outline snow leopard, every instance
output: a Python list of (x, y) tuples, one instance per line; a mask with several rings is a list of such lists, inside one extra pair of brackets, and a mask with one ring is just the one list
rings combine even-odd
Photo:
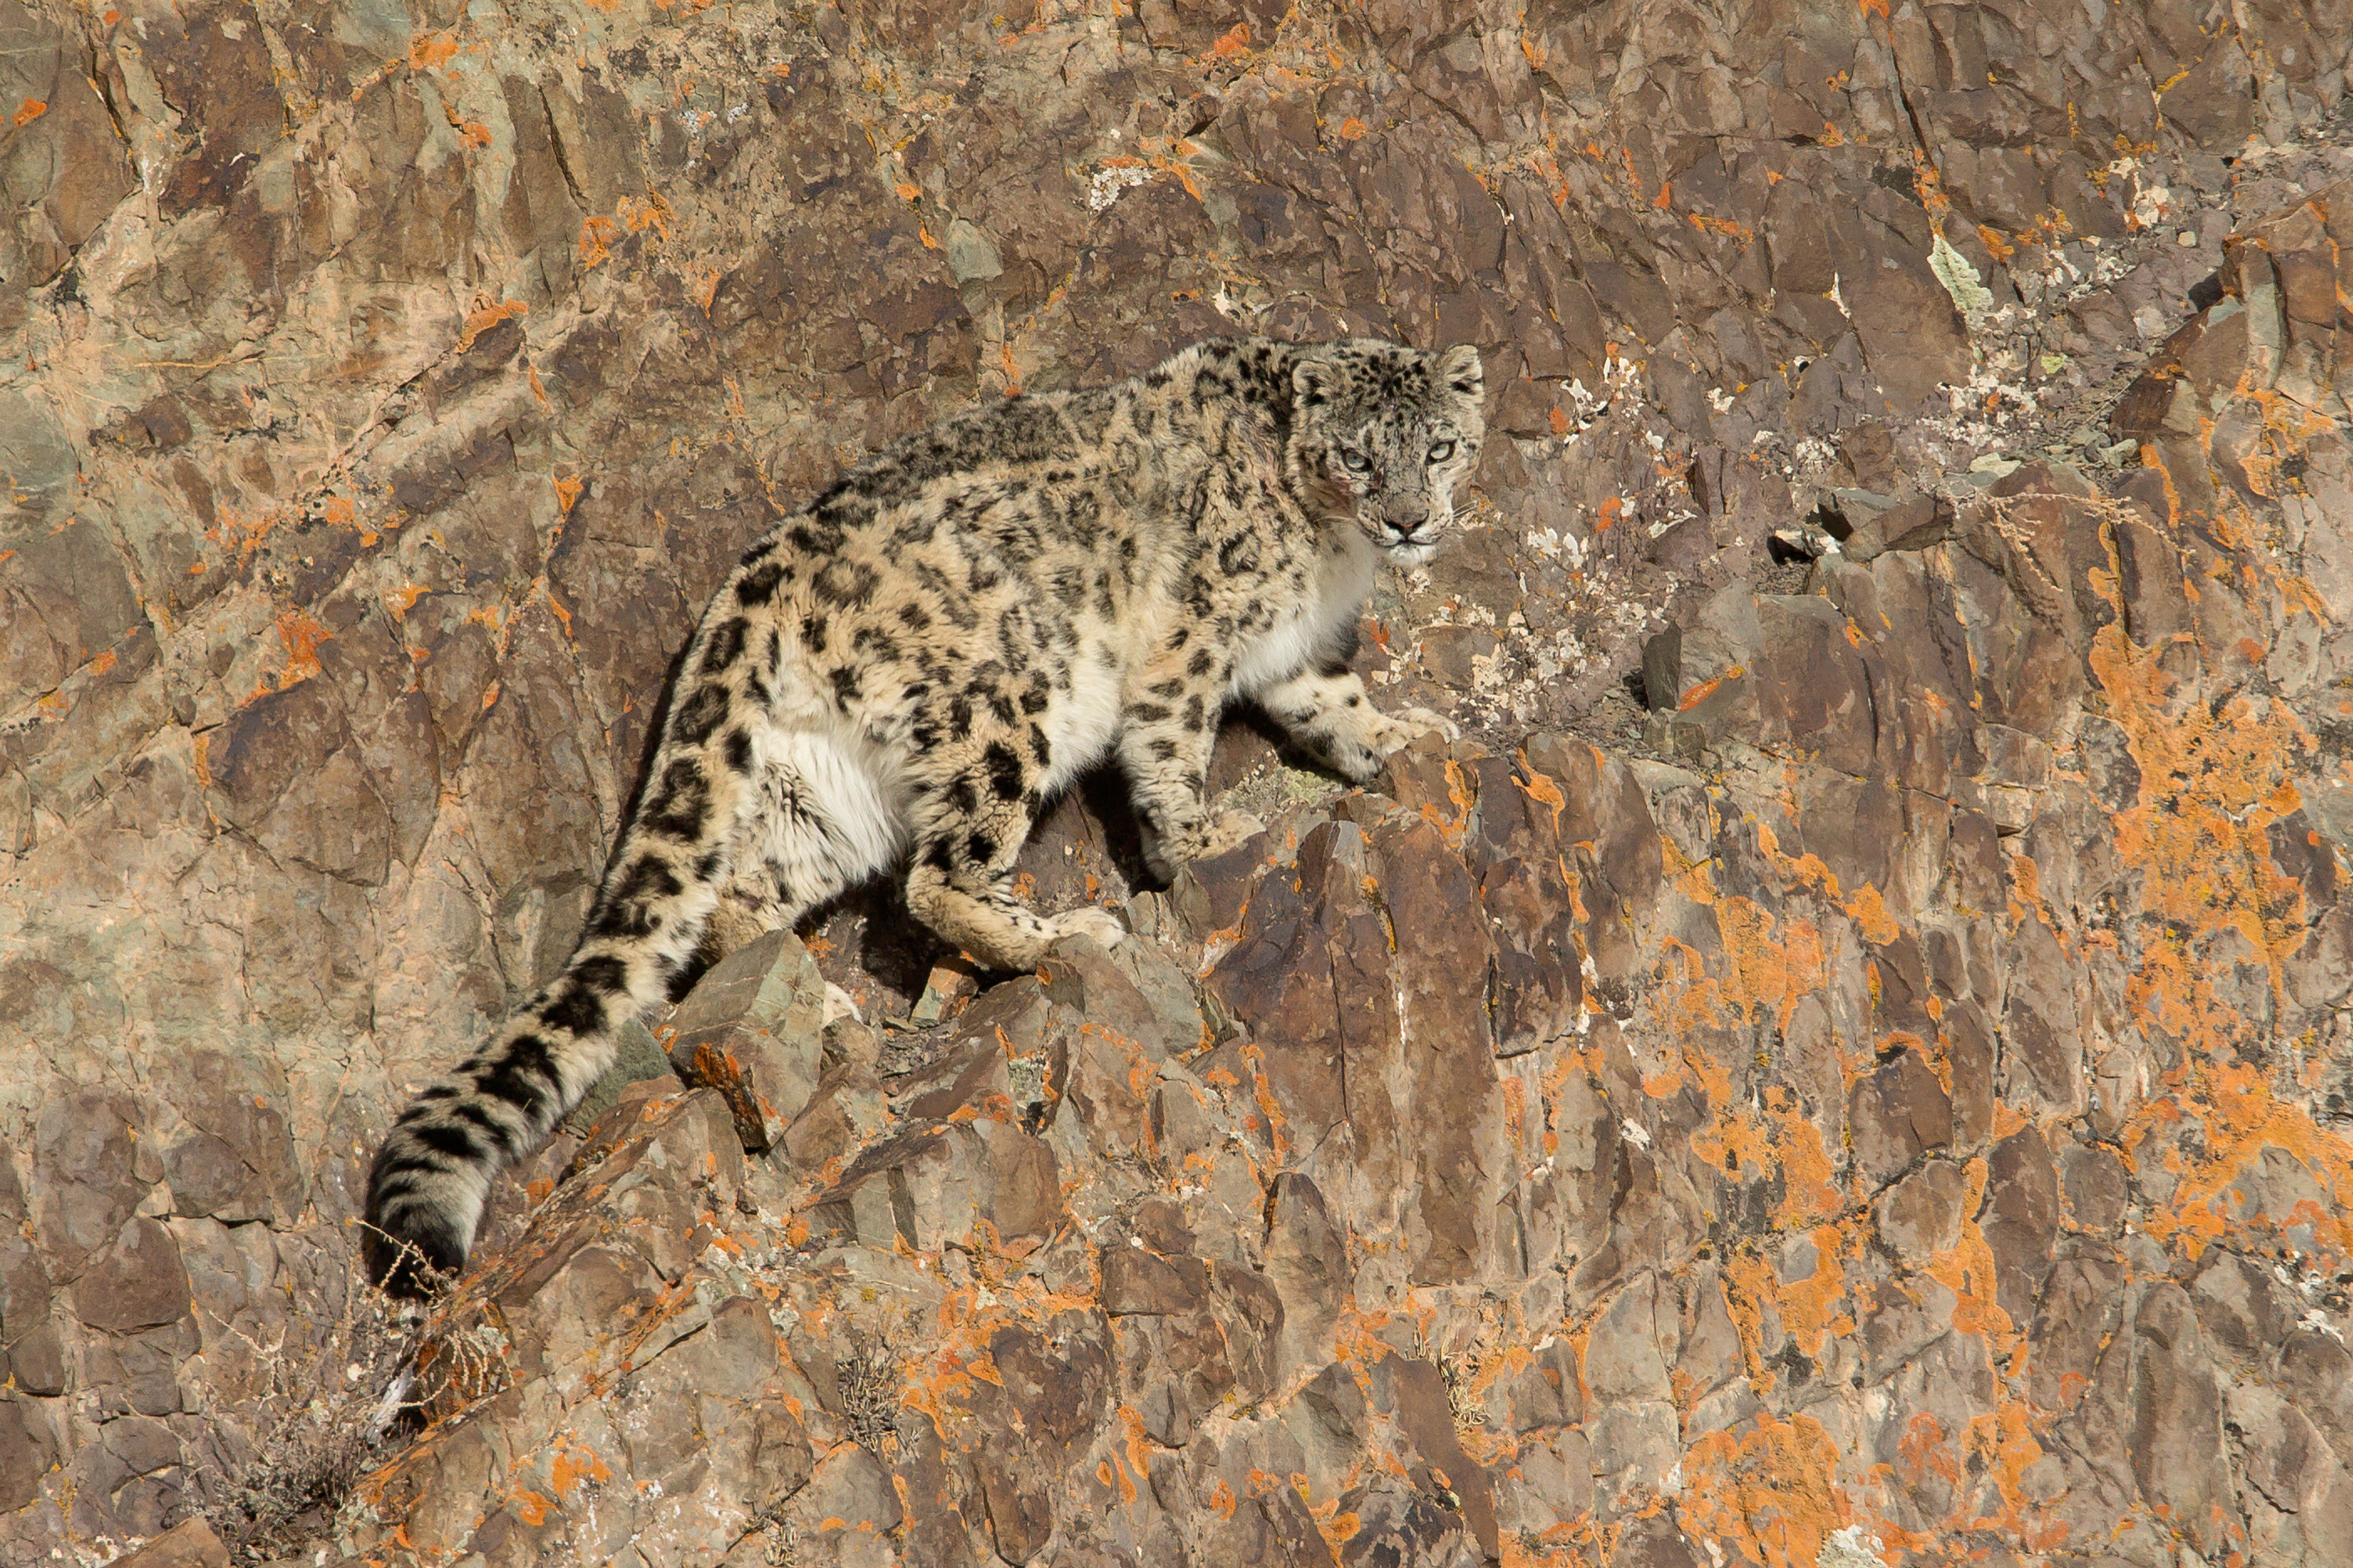
[(1352, 668), (1360, 618), (1380, 564), (1419, 565), (1454, 529), (1453, 490), (1473, 471), (1483, 437), (1482, 363), (1475, 345), (1429, 353), (1365, 337), (1309, 345), (1256, 337), (1199, 342), (1134, 377), (1101, 389), (1008, 396), (903, 438), (860, 463), (746, 550), (709, 604), (680, 664), (645, 781), (574, 951), (556, 977), (479, 1049), (417, 1096), (386, 1135), (368, 1178), (365, 1235), (373, 1276), (399, 1295), (424, 1295), (467, 1259), (493, 1176), (533, 1150), (613, 1062), (619, 1027), (663, 1002), (713, 938), (791, 926), (860, 881), (897, 868), (912, 915), (987, 966), (1032, 969), (1056, 939), (1079, 932), (1113, 945), (1124, 928), (1102, 907), (1040, 916), (1013, 892), (1013, 863), (1042, 806), (1083, 771), (1114, 757), (1127, 778), (1147, 867), (1165, 880), (1205, 847), (1207, 766), (1221, 711), (1250, 700), (1306, 752), (1352, 783), (1369, 782), (1388, 754), (1447, 721), (1425, 710), (1384, 715)]

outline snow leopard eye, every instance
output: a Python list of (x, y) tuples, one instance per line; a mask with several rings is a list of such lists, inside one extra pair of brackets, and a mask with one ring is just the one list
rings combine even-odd
[(1429, 449), (1427, 461), (1433, 466), (1446, 462), (1455, 452), (1455, 443), (1449, 440), (1436, 443)]
[(1371, 459), (1365, 454), (1352, 449), (1343, 448), (1340, 453), (1341, 462), (1350, 473), (1362, 474), (1369, 472), (1372, 467)]

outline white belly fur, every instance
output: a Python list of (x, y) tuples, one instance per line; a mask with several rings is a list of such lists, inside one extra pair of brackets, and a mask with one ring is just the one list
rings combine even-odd
[(1054, 702), (1046, 716), (1046, 732), (1050, 750), (1049, 765), (1040, 781), (1041, 793), (1050, 795), (1061, 789), (1106, 754), (1117, 733), (1122, 705), (1121, 682), (1118, 674), (1105, 664), (1099, 653), (1090, 652), (1072, 662), (1071, 691)]
[[(768, 731), (763, 760), (771, 767), (795, 776), (797, 793), (830, 827), (832, 858), (845, 875), (855, 876), (880, 870), (892, 862), (905, 844), (906, 822), (896, 769), (879, 751), (835, 726)], [(794, 841), (810, 831), (807, 821), (793, 814), (766, 825), (789, 866), (807, 847)]]
[(1250, 698), (1298, 673), (1358, 612), (1371, 588), (1377, 559), (1369, 542), (1357, 535), (1339, 555), (1324, 557), (1319, 563), (1315, 595), (1245, 647), (1236, 665), (1229, 687), (1229, 697)]
[(777, 675), (778, 705), (772, 721), (755, 740), (759, 773), (772, 782), (782, 782), (824, 818), (831, 843), (821, 846), (805, 841), (813, 829), (807, 820), (771, 801), (763, 827), (771, 851), (790, 868), (807, 855), (819, 854), (838, 863), (841, 874), (851, 879), (887, 868), (902, 851), (908, 838), (904, 793), (898, 760), (851, 730), (832, 705), (818, 695), (818, 673), (807, 660), (788, 653)]

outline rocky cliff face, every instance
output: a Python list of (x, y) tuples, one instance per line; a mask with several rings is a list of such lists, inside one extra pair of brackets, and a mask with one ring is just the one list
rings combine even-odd
[[(0, 4), (0, 1563), (99, 1562), (174, 1526), (148, 1559), (520, 1563), (1856, 1564), (1878, 1559), (2260, 1563), (2353, 1561), (2353, 153), (2341, 5), (1476, 4), (721, 6), (699, 0)], [(348, 1272), (358, 1179), (392, 1110), (558, 963), (590, 895), (673, 656), (724, 562), (849, 458), (976, 399), (1119, 375), (1200, 336), (1245, 331), (1481, 344), (1496, 428), (1462, 542), (1377, 599), (1364, 667), (1386, 700), (1445, 707), (1466, 731), (1345, 795), (1238, 728), (1220, 747), (1226, 850), (1132, 901), (1133, 833), (1109, 788), (1068, 802), (1028, 853), (1040, 900), (1120, 903), (1138, 936), (982, 990), (880, 897), (732, 958), (504, 1194), (480, 1268), (421, 1330), (388, 1323)], [(385, 1431), (378, 1396), (412, 1360), (428, 1425)], [(827, 978), (861, 995), (870, 1026), (817, 1026)]]

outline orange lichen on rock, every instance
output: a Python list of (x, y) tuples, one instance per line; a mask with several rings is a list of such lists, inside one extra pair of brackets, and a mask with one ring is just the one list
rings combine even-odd
[(2270, 851), (2268, 828), (2300, 804), (2288, 778), (2313, 742), (2284, 705), (2242, 694), (2217, 705), (2189, 700), (2161, 665), (2163, 649), (2141, 647), (2113, 623), (2094, 637), (2088, 661), (2108, 697), (2110, 716), (2123, 728), (2141, 773), (2141, 798), (2115, 819), (2117, 853), (2126, 861), (2164, 869), (2146, 889), (2154, 912), (2190, 931), (2209, 932), (2219, 924), (2232, 928), (2263, 956), (2278, 986), (2280, 963), (2306, 933), (2303, 887), (2279, 871)]
[(404, 62), (411, 68), (419, 71), (434, 68), (443, 65), (455, 57), (459, 47), (455, 35), (448, 30), (419, 34), (413, 42)]
[(1685, 1489), (1677, 1511), (1684, 1529), (1701, 1539), (1724, 1542), (1766, 1568), (1813, 1568), (1831, 1534), (1852, 1524), (1855, 1510), (1845, 1487), (1837, 1479), (1840, 1453), (1828, 1433), (1817, 1418), (1801, 1412), (1786, 1421), (1765, 1415), (1745, 1431), (1707, 1433), (1685, 1450)]
[(1989, 1172), (1983, 1157), (1970, 1160), (1966, 1168), (1966, 1194), (1961, 1205), (1962, 1220), (1960, 1239), (1955, 1246), (1929, 1261), (1926, 1272), (1953, 1293), (1955, 1300), (1949, 1321), (1957, 1332), (1981, 1337), (1995, 1361), (2005, 1359), (2017, 1342), (2018, 1327), (1998, 1302), (1995, 1259), (1977, 1217)]
[(286, 662), (277, 680), (278, 689), (285, 689), (319, 673), (322, 668), (316, 651), (319, 645), (332, 638), (335, 634), (323, 624), (297, 609), (281, 613), (276, 619), (276, 629), (285, 651)]
[(465, 319), (457, 347), (461, 353), (470, 349), (480, 334), (501, 321), (528, 314), (529, 308), (526, 302), (516, 299), (484, 302), (470, 312)]
[(1799, 998), (1819, 991), (1828, 979), (1827, 957), (1821, 933), (1811, 922), (1792, 916), (1785, 921), (1750, 899), (1736, 896), (1718, 902), (1715, 912), (1725, 952), (1735, 970), (1733, 999), (1746, 1019), (1769, 1016), (1780, 1028), (1786, 1029)]

